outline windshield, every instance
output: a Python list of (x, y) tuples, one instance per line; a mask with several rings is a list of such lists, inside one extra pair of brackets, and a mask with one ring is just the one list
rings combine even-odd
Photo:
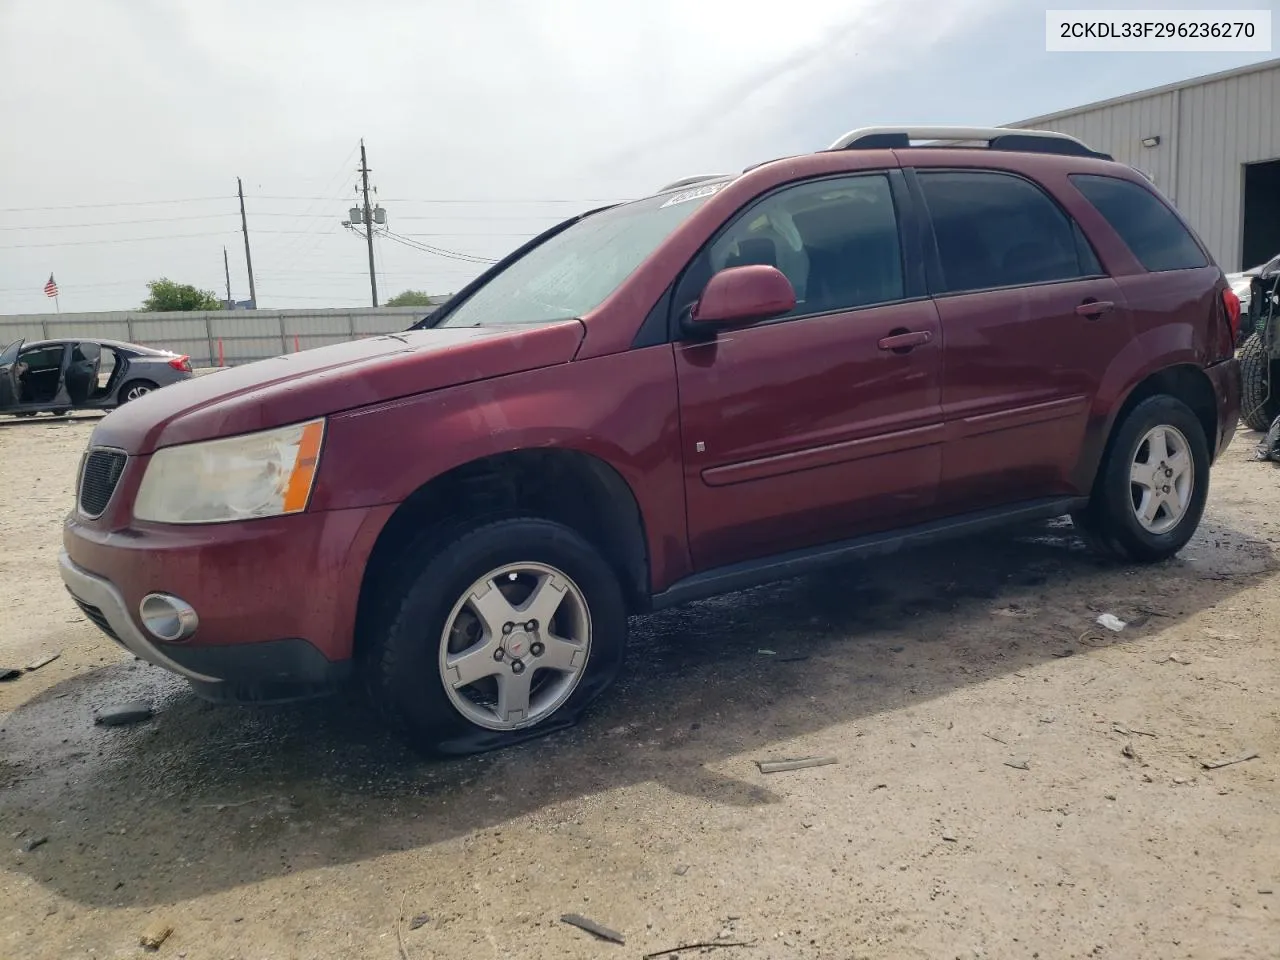
[(539, 323), (579, 317), (601, 304), (671, 233), (712, 195), (726, 184), (720, 181), (621, 205), (590, 216), (544, 242), (495, 276), (437, 325), (441, 327), (486, 326)]

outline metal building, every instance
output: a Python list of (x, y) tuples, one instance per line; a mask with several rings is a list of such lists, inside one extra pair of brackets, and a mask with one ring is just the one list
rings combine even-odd
[(1076, 136), (1087, 144), (1143, 171), (1191, 222), (1223, 269), (1229, 272), (1255, 267), (1280, 253), (1280, 58), (1245, 67), (1201, 77), (1015, 123), (1011, 127), (1048, 129)]

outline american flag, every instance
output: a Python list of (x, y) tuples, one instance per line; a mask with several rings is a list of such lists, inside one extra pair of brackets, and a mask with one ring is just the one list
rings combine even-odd
[(58, 288), (53, 274), (51, 273), (50, 277), (44, 288), (45, 296), (52, 298), (56, 298), (58, 295)]

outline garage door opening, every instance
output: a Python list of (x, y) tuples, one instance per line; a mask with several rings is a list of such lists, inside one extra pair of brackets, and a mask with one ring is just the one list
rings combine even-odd
[(1245, 165), (1242, 263), (1238, 269), (1250, 269), (1266, 262), (1280, 253), (1280, 159)]

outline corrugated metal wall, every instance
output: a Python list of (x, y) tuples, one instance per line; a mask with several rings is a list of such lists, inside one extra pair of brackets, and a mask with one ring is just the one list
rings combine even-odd
[[(1094, 107), (1010, 125), (1054, 130), (1067, 133), (1151, 175), (1159, 188), (1187, 216), (1222, 267), (1228, 272), (1256, 265), (1242, 263), (1244, 164), (1280, 158), (1280, 61), (1261, 69)], [(1162, 140), (1156, 148), (1143, 148), (1141, 140), (1156, 135)]]
[(29, 340), (86, 337), (121, 340), (189, 355), (196, 366), (234, 365), (319, 346), (403, 330), (432, 311), (427, 307), (385, 307), (350, 310), (267, 310), (151, 313), (138, 311), (0, 316), (0, 348), (21, 337)]

